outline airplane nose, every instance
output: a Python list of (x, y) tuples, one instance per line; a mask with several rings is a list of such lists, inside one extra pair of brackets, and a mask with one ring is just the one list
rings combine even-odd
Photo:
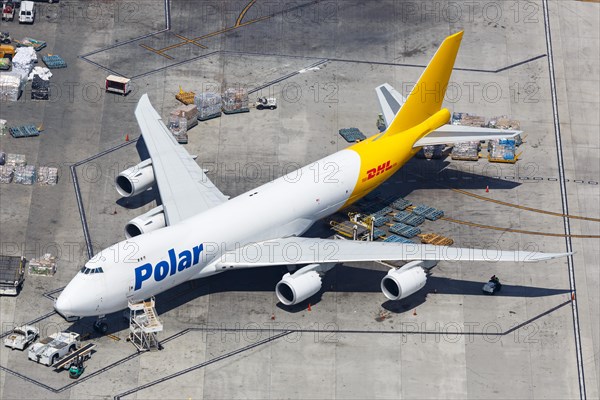
[(55, 301), (54, 306), (55, 310), (60, 314), (65, 317), (74, 316), (71, 301), (68, 297), (64, 291), (63, 291)]
[(101, 296), (101, 292), (103, 287), (103, 283), (96, 280), (84, 279), (77, 275), (62, 291), (58, 298), (55, 300), (54, 307), (58, 313), (67, 319), (71, 317), (83, 317), (97, 315), (100, 310)]

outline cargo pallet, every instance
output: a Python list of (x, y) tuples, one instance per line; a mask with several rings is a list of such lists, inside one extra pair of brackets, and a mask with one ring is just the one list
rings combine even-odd
[(405, 211), (400, 211), (394, 215), (394, 221), (402, 223), (413, 226), (417, 226), (421, 224), (426, 220), (423, 216), (418, 215)]
[(385, 231), (384, 231), (380, 229), (374, 229), (373, 232), (373, 240), (375, 240), (377, 239), (385, 236)]
[(396, 235), (393, 234), (388, 236), (382, 241), (385, 242), (404, 243), (409, 244), (413, 244), (414, 242), (406, 238)]
[(451, 158), (452, 160), (469, 161), (478, 161), (481, 156), (480, 154), (477, 154), (477, 156), (470, 156), (452, 155), (451, 153)]
[(223, 113), (228, 115), (242, 113), (248, 112), (250, 111), (249, 108), (239, 108), (241, 109), (231, 110), (227, 110), (223, 109), (222, 111)]
[(386, 216), (372, 216), (373, 224), (376, 227), (380, 227), (390, 222), (390, 218)]
[(186, 133), (175, 135), (173, 135), (173, 136), (179, 144), (187, 144), (188, 142), (188, 136), (187, 131)]
[(373, 215), (375, 217), (381, 217), (393, 212), (393, 209), (391, 207), (387, 206), (384, 207), (374, 212)]
[(35, 125), (24, 125), (22, 126), (10, 127), (9, 130), (10, 134), (15, 138), (30, 137), (39, 136), (39, 132)]
[(438, 210), (432, 207), (431, 207), (424, 205), (417, 205), (411, 210), (414, 214), (422, 216), (429, 220), (435, 221), (436, 220), (444, 216), (444, 212), (442, 210)]
[(49, 55), (47, 56), (42, 57), (42, 60), (46, 65), (49, 69), (67, 68), (67, 64), (64, 59), (57, 55)]
[(364, 140), (367, 137), (357, 128), (344, 128), (339, 130), (339, 133), (347, 142), (352, 143)]
[(393, 233), (400, 235), (406, 238), (411, 238), (421, 233), (421, 229), (414, 227), (401, 223), (396, 223), (391, 226), (389, 230)]
[(398, 210), (404, 210), (408, 207), (412, 205), (412, 202), (403, 198), (399, 198), (391, 204), (391, 207)]
[(203, 118), (202, 119), (199, 115), (197, 119), (199, 121), (205, 121), (219, 117), (222, 115), (222, 112), (218, 112), (207, 116)]

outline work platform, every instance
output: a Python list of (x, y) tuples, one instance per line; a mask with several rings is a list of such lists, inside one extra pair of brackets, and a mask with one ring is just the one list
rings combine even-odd
[(150, 300), (134, 303), (129, 302), (130, 316), (130, 332), (129, 339), (136, 347), (139, 351), (160, 350), (160, 344), (156, 335), (163, 330), (162, 322), (158, 319), (155, 308), (155, 300), (153, 296)]

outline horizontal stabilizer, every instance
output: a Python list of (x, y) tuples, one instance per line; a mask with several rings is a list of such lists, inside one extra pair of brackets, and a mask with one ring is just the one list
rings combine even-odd
[(524, 132), (517, 130), (508, 130), (492, 128), (474, 127), (469, 126), (453, 125), (448, 124), (442, 126), (416, 142), (413, 146), (413, 148), (432, 145), (449, 144), (463, 142), (487, 140), (508, 138), (512, 138)]
[(394, 118), (404, 103), (406, 99), (400, 93), (389, 84), (385, 83), (375, 88), (382, 113), (386, 126), (390, 126)]
[(218, 263), (217, 268), (237, 267), (239, 268), (278, 265), (293, 265), (319, 263), (361, 262), (385, 260), (400, 260), (404, 261), (425, 260), (445, 261), (530, 262), (546, 260), (569, 255), (569, 253), (546, 253), (527, 251), (505, 251), (494, 249), (485, 249), (463, 248), (417, 244), (388, 243), (384, 242), (370, 242), (313, 238), (290, 237), (251, 244), (224, 254)]

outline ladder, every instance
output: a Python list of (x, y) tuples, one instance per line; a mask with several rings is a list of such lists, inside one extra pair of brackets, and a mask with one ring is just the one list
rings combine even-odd
[(130, 316), (130, 332), (129, 339), (136, 347), (140, 351), (158, 350), (160, 346), (157, 336), (157, 334), (163, 330), (163, 326), (157, 315), (155, 308), (155, 300), (153, 296), (150, 300), (133, 303), (129, 302)]

